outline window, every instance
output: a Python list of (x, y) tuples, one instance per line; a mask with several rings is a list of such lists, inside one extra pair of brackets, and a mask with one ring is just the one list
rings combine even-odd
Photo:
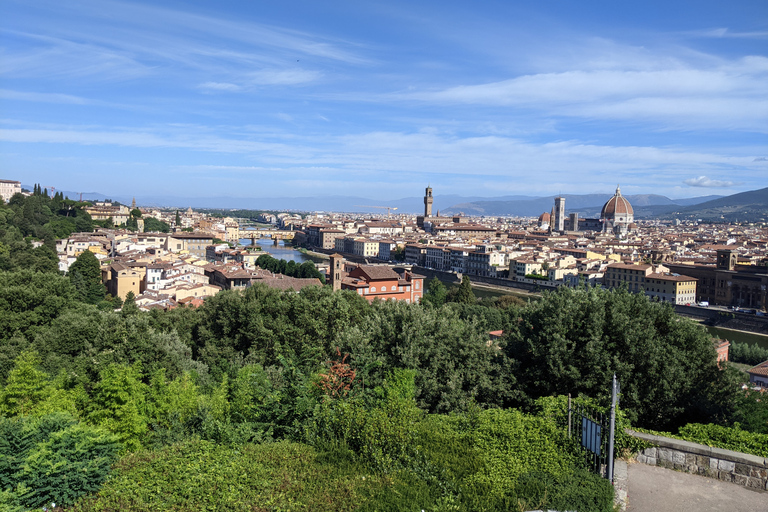
[(416, 287), (414, 289), (418, 290), (419, 288), (419, 283), (420, 282), (416, 281), (414, 286)]
[(376, 287), (371, 287), (370, 290), (372, 292), (376, 292)]

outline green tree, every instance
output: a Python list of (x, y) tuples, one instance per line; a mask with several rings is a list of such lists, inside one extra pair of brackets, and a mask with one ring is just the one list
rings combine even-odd
[(49, 379), (47, 374), (39, 369), (40, 359), (35, 351), (25, 351), (16, 359), (15, 364), (8, 377), (7, 384), (0, 392), (0, 413), (10, 416), (22, 416), (31, 414), (34, 410), (46, 397), (46, 388)]
[(89, 420), (96, 424), (117, 435), (127, 449), (132, 450), (140, 448), (147, 430), (146, 402), (147, 386), (142, 383), (142, 374), (139, 366), (132, 366), (111, 364), (100, 372), (100, 380), (94, 387), (94, 391), (88, 414)]
[(102, 301), (105, 297), (106, 291), (101, 279), (101, 268), (98, 260), (93, 253), (87, 250), (81, 253), (76, 260), (70, 267), (68, 274), (73, 285), (77, 291), (80, 300), (90, 304), (96, 304)]
[(454, 302), (466, 304), (476, 304), (476, 299), (471, 286), (471, 282), (467, 274), (463, 275), (461, 283), (455, 295), (452, 300)]
[(421, 303), (429, 305), (436, 308), (441, 308), (446, 301), (448, 294), (448, 288), (436, 277), (429, 281), (427, 288), (427, 293), (422, 298)]
[(492, 406), (500, 406), (514, 399), (514, 377), (505, 354), (488, 344), (489, 336), (478, 321), (463, 321), (458, 315), (459, 305), (450, 304), (440, 308), (424, 308), (400, 302), (389, 301), (371, 305), (372, 313), (364, 322), (339, 333), (337, 340), (342, 352), (351, 354), (350, 364), (358, 370), (358, 378), (369, 388), (382, 384), (389, 370), (398, 368), (416, 371), (416, 398), (419, 406), (431, 412), (445, 412), (469, 409), (474, 402)]
[(179, 228), (181, 225), (181, 220), (180, 215), (178, 209), (175, 214), (175, 227)]
[(123, 317), (135, 315), (139, 313), (139, 309), (135, 301), (135, 297), (134, 292), (130, 291), (126, 294), (126, 298), (122, 305), (121, 313)]
[(522, 391), (530, 398), (570, 393), (607, 400), (613, 373), (618, 376), (622, 387), (621, 405), (634, 425), (660, 430), (673, 429), (682, 423), (700, 419), (708, 402), (706, 383), (716, 382), (721, 378), (716, 366), (714, 349), (709, 335), (702, 327), (689, 320), (677, 316), (669, 304), (651, 302), (643, 294), (631, 294), (625, 290), (577, 289), (562, 287), (557, 292), (545, 293), (541, 300), (530, 303), (516, 314), (518, 321), (511, 324), (505, 349), (516, 365), (514, 372)]
[(166, 233), (170, 232), (170, 226), (166, 223), (152, 217), (148, 217), (144, 219), (144, 232), (161, 232)]

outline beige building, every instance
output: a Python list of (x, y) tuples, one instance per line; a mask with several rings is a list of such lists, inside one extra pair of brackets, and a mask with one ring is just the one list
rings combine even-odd
[(186, 252), (201, 258), (206, 258), (206, 248), (213, 243), (214, 236), (209, 234), (202, 233), (177, 232), (170, 235), (167, 240), (166, 250), (177, 253), (181, 253)]
[(138, 296), (142, 293), (146, 272), (146, 266), (128, 266), (124, 264), (115, 262), (109, 268), (107, 274), (108, 279), (105, 284), (107, 285), (108, 292), (115, 297), (119, 297), (124, 300), (129, 292), (133, 292), (134, 296)]
[(97, 202), (92, 206), (86, 207), (84, 211), (88, 212), (92, 219), (98, 221), (107, 220), (111, 218), (114, 225), (117, 226), (126, 224), (130, 215), (130, 209), (124, 205), (114, 205), (110, 202)]
[(8, 180), (4, 180), (0, 179), (0, 198), (6, 202), (8, 202), (13, 195), (17, 193), (21, 193), (21, 183), (18, 181)]
[(652, 298), (656, 297), (661, 301), (676, 304), (691, 304), (696, 302), (696, 279), (691, 277), (672, 273), (652, 273), (645, 277), (645, 294)]

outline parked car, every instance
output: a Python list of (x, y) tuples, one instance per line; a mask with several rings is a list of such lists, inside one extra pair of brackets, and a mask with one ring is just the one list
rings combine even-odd
[(699, 308), (700, 307), (709, 307), (709, 302), (707, 301), (702, 301), (698, 303)]

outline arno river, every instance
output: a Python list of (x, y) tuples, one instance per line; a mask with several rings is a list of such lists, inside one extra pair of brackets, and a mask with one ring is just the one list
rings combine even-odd
[(768, 349), (768, 336), (749, 332), (732, 330), (709, 326), (706, 326), (707, 330), (714, 336), (725, 339), (732, 342), (755, 344), (763, 348)]
[[(313, 258), (309, 257), (289, 246), (286, 246), (281, 239), (276, 246), (271, 238), (256, 239), (256, 247), (259, 247), (263, 251), (268, 253), (277, 259), (281, 259), (287, 261), (294, 260), (298, 265), (306, 261), (313, 261), (317, 262)], [(239, 240), (240, 244), (245, 247), (251, 247), (251, 239), (244, 238)]]

